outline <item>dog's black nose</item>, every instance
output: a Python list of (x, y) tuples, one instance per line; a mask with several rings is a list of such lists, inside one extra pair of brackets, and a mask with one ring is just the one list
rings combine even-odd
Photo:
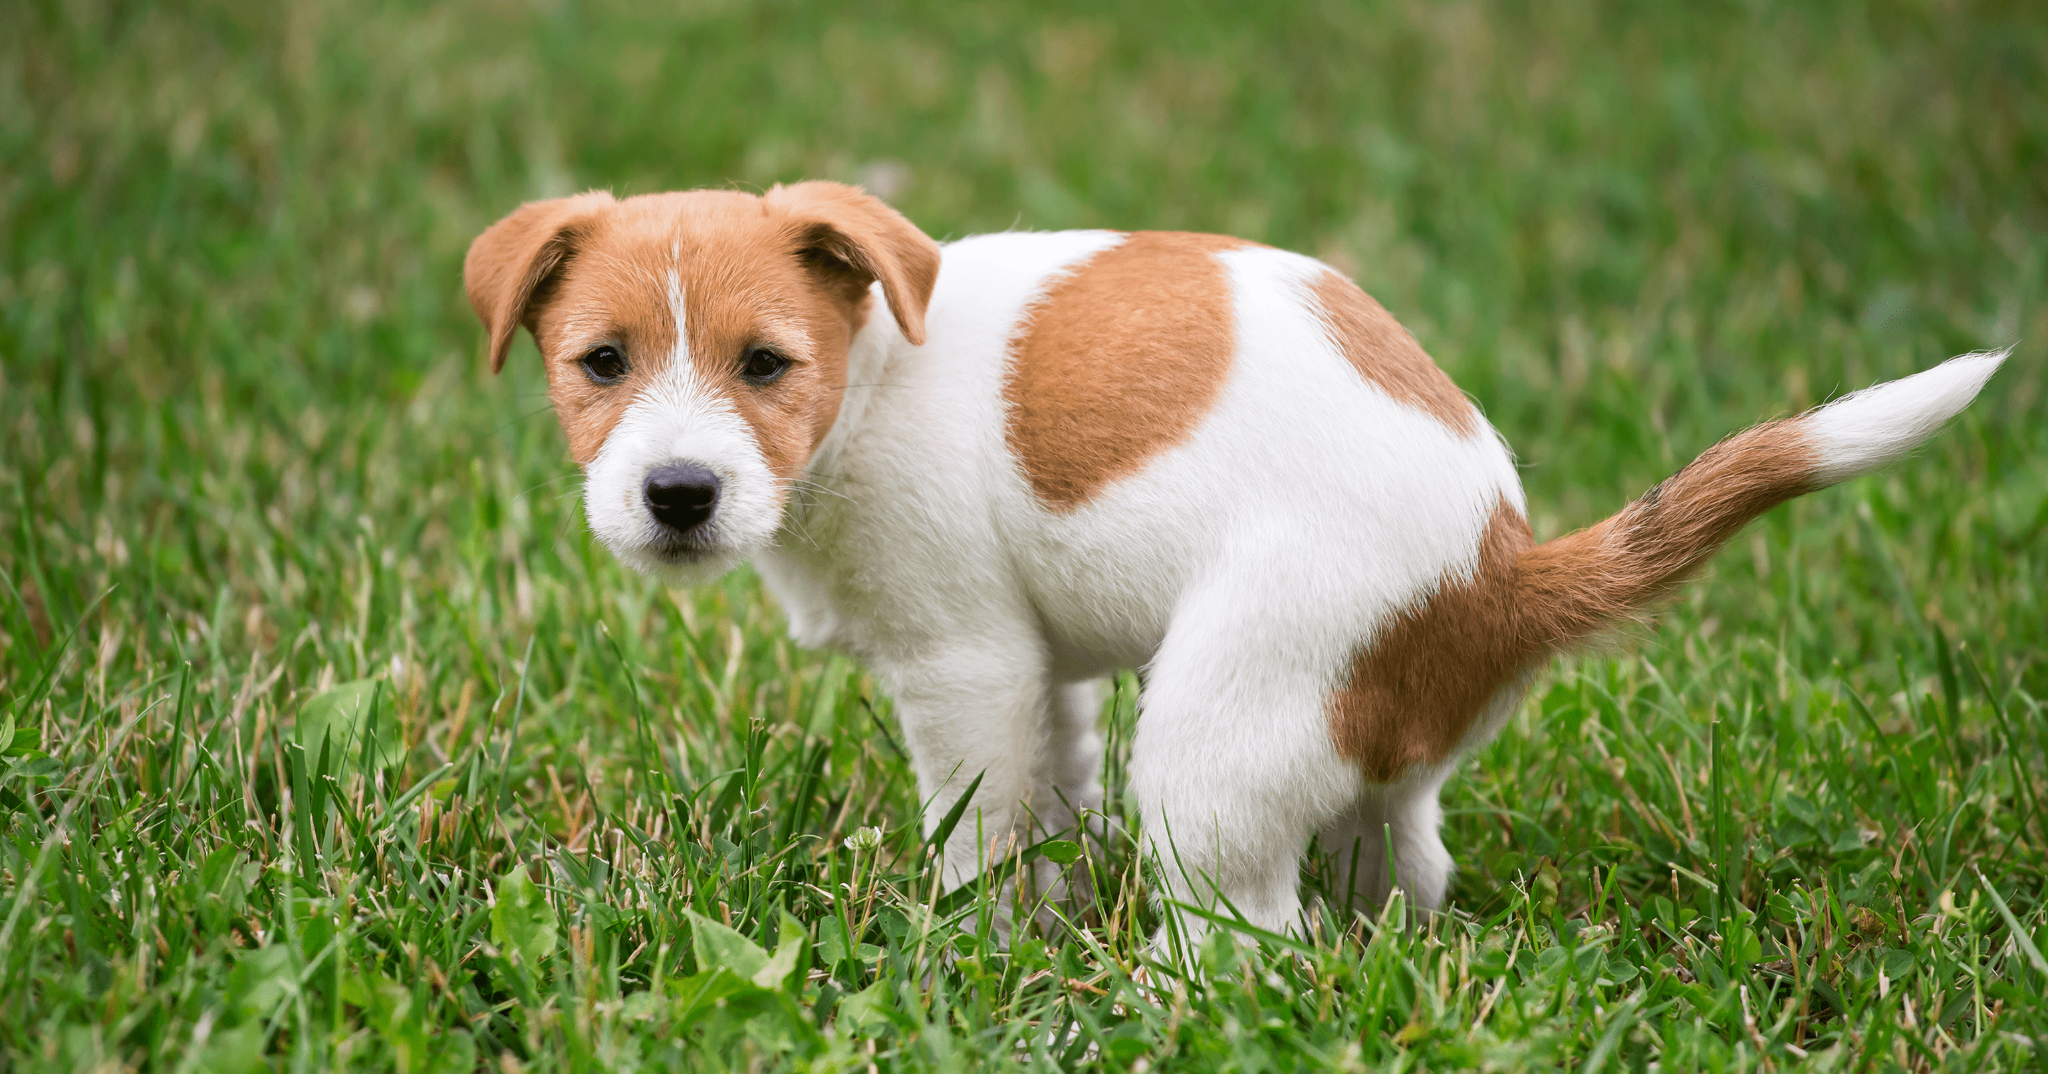
[(644, 493), (651, 513), (658, 522), (679, 534), (688, 533), (712, 517), (719, 493), (719, 480), (710, 470), (693, 463), (671, 463), (655, 469), (646, 479)]

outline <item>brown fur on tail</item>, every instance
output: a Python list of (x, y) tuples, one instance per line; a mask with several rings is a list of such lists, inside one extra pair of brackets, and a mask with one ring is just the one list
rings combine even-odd
[(1728, 438), (1617, 513), (1595, 525), (1522, 552), (1515, 561), (1517, 634), (1533, 649), (1562, 647), (1591, 636), (1618, 620), (1636, 616), (1683, 581), (1747, 523), (1775, 505), (1821, 487), (1814, 479), (1818, 457), (1793, 420), (1763, 424)]
[(1642, 613), (1686, 578), (1750, 520), (1777, 504), (1821, 486), (1815, 478), (1817, 455), (1793, 419), (1758, 426), (1724, 440), (1612, 517), (1584, 530), (1535, 546), (1524, 516), (1504, 500), (1494, 509), (1471, 577), (1447, 577), (1426, 601), (1399, 614), (1353, 657), (1350, 678), (1330, 700), (1329, 724), (1338, 749), (1376, 782), (1393, 782), (1414, 765), (1438, 763), (1451, 755), (1498, 691), (1550, 653)]

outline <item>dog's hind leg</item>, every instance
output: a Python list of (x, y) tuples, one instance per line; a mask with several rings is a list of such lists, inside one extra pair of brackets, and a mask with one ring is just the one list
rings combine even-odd
[(1105, 693), (1102, 680), (1090, 680), (1056, 686), (1053, 691), (1049, 728), (1038, 775), (1040, 788), (1032, 803), (1042, 836), (1051, 836), (1074, 827), (1083, 812), (1100, 812), (1103, 801), (1102, 775), (1103, 743), (1098, 727)]
[[(1276, 933), (1300, 932), (1299, 866), (1309, 839), (1357, 799), (1364, 783), (1359, 770), (1337, 753), (1324, 712), (1333, 671), (1301, 658), (1301, 623), (1286, 612), (1216, 593), (1186, 602), (1147, 673), (1131, 764), (1131, 782), (1141, 807), (1142, 838), (1163, 897), (1227, 919), (1240, 914), (1247, 923)], [(1210, 927), (1201, 915), (1176, 914), (1189, 936), (1199, 936)]]
[(1438, 834), (1442, 818), (1437, 798), (1448, 768), (1395, 784), (1369, 787), (1353, 806), (1321, 831), (1318, 838), (1326, 867), (1321, 878), (1329, 910), (1341, 926), (1355, 913), (1377, 916), (1396, 887), (1406, 893), (1409, 910), (1423, 912), (1440, 909), (1449, 884), (1453, 863)]
[[(1093, 843), (1098, 848), (1108, 847), (1102, 781), (1103, 743), (1098, 727), (1105, 692), (1101, 679), (1062, 684), (1053, 688), (1046, 738), (1040, 757), (1035, 790), (1029, 802), (1031, 841), (1055, 838)], [(1068, 904), (1066, 910), (1078, 913), (1094, 895), (1088, 868), (1100, 854), (1090, 854), (1065, 867), (1043, 857), (1034, 867), (1032, 896), (1043, 895), (1051, 904)]]

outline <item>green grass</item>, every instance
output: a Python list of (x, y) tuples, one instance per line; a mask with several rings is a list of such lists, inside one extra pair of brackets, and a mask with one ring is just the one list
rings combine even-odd
[[(179, 5), (11, 0), (0, 12), (0, 610), (0, 1070), (1114, 1067), (1118, 1069), (2048, 1069), (2048, 397), (2048, 14), (2029, 4), (1361, 5), (901, 5), (556, 3), (407, 6), (310, 0)], [(1101, 909), (1001, 952), (985, 940), (985, 902), (938, 903), (889, 702), (857, 665), (793, 647), (751, 575), (674, 593), (623, 572), (589, 537), (529, 343), (493, 382), (458, 281), (467, 240), (520, 199), (601, 185), (621, 191), (894, 175), (897, 204), (933, 234), (1096, 225), (1222, 230), (1326, 257), (1394, 309), (1517, 447), (1542, 536), (1594, 521), (1732, 429), (1976, 348), (2021, 344), (1984, 399), (1912, 461), (1771, 513), (1647, 630), (1606, 651), (1560, 662), (1511, 728), (1448, 786), (1446, 838), (1461, 867), (1445, 919), (1331, 922), (1301, 950), (1210, 945), (1200, 974), (1140, 964), (1155, 914), (1127, 846), (1097, 862)], [(1125, 744), (1134, 718), (1129, 679), (1104, 717)]]

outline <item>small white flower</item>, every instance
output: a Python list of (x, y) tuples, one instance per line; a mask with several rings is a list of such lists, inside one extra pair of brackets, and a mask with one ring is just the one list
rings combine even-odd
[(847, 849), (857, 852), (870, 852), (878, 848), (881, 844), (883, 833), (880, 827), (869, 826), (859, 828), (843, 842)]

